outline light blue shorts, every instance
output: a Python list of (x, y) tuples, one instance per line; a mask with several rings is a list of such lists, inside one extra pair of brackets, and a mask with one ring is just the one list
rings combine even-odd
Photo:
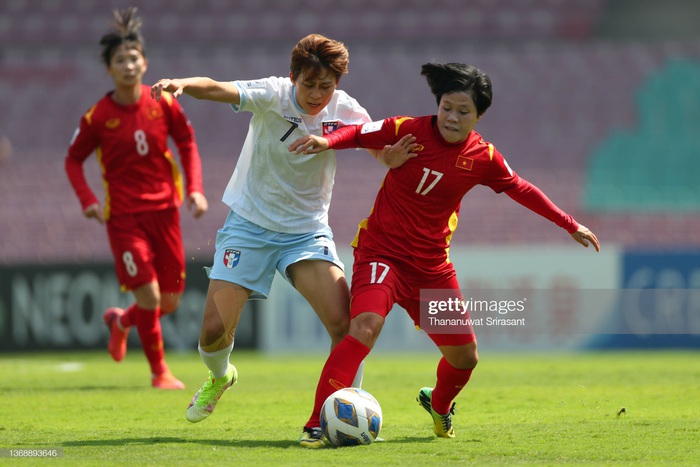
[(278, 233), (259, 226), (230, 211), (223, 227), (217, 231), (216, 248), (213, 267), (208, 271), (210, 279), (222, 280), (240, 285), (253, 291), (250, 298), (268, 298), (276, 270), (294, 286), (286, 270), (290, 265), (303, 260), (323, 260), (331, 262), (344, 270), (344, 266), (338, 257), (331, 229), (327, 227), (314, 232), (299, 234)]

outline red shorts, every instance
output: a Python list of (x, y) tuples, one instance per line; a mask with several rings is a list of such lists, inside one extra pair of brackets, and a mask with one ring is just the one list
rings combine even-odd
[(183, 293), (185, 285), (185, 260), (180, 225), (179, 209), (175, 208), (171, 209), (113, 216), (107, 222), (107, 231), (114, 258), (117, 277), (123, 290), (133, 290), (150, 282), (157, 281), (161, 292), (172, 293)]
[[(459, 294), (459, 286), (454, 269), (450, 263), (439, 270), (429, 273), (419, 270), (408, 263), (398, 262), (390, 258), (373, 255), (364, 255), (355, 249), (351, 293), (352, 297), (350, 315), (351, 319), (364, 312), (371, 312), (386, 317), (395, 303), (404, 308), (416, 326), (420, 327), (421, 300), (420, 299), (421, 289), (447, 289)], [(449, 334), (438, 334), (425, 331), (437, 346), (459, 346), (468, 344), (476, 340), (473, 330), (465, 328), (463, 333), (459, 330)]]

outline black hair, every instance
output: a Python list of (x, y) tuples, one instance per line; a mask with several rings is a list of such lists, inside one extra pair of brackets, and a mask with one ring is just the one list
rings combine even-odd
[(443, 95), (458, 92), (470, 93), (476, 107), (477, 115), (481, 116), (490, 106), (492, 101), (492, 88), (491, 81), (487, 74), (473, 66), (459, 63), (448, 63), (444, 64), (428, 63), (421, 66), (421, 75), (425, 76), (432, 93), (439, 105)]
[(145, 58), (145, 43), (140, 31), (142, 20), (136, 16), (137, 7), (130, 7), (123, 10), (113, 10), (114, 18), (113, 31), (103, 36), (100, 41), (100, 45), (102, 48), (100, 55), (101, 60), (108, 66), (115, 51), (121, 44), (126, 44), (128, 48), (133, 48), (139, 51)]

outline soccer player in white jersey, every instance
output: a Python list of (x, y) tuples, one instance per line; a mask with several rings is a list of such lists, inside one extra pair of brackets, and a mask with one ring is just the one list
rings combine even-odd
[[(292, 284), (310, 304), (330, 335), (332, 348), (336, 346), (349, 331), (349, 290), (328, 223), (328, 212), (336, 167), (334, 151), (306, 156), (290, 155), (287, 146), (298, 137), (309, 134), (326, 135), (343, 125), (371, 122), (365, 109), (338, 87), (341, 76), (347, 72), (349, 57), (345, 44), (314, 33), (300, 40), (292, 51), (290, 77), (271, 77), (257, 80), (220, 82), (204, 77), (159, 80), (152, 87), (151, 95), (158, 100), (165, 90), (177, 97), (184, 93), (196, 98), (228, 103), (237, 112), (249, 111), (254, 114), (236, 167), (222, 199), (230, 208), (225, 224), (217, 233), (216, 248), (199, 341), (199, 354), (210, 371), (208, 379), (195, 395), (185, 413), (189, 422), (199, 422), (211, 414), (223, 392), (237, 382), (237, 369), (229, 362), (234, 343), (234, 334), (244, 305), (249, 298), (264, 298), (268, 295), (276, 270)], [(398, 166), (409, 157), (414, 138), (409, 137), (372, 154), (387, 166)], [(298, 442), (307, 447), (322, 446), (321, 428), (305, 427)], [(353, 384), (360, 384), (363, 371), (361, 367)]]

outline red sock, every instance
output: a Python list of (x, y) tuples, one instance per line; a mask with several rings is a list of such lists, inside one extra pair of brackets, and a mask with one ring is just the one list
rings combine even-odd
[(125, 329), (136, 324), (136, 316), (138, 313), (138, 308), (136, 303), (134, 303), (126, 309), (121, 317), (119, 322), (124, 330)]
[(137, 307), (134, 312), (136, 316), (136, 325), (145, 355), (150, 365), (152, 374), (156, 375), (164, 373), (168, 369), (164, 359), (164, 350), (161, 327), (159, 318), (160, 312), (160, 307), (155, 310), (147, 310)]
[(358, 370), (360, 364), (370, 352), (369, 348), (356, 339), (348, 335), (332, 350), (325, 364), (318, 382), (315, 398), (313, 414), (305, 426), (311, 428), (320, 426), (320, 410), (327, 397), (337, 390), (351, 385)]
[(432, 407), (435, 412), (443, 415), (448, 413), (454, 399), (467, 384), (474, 369), (457, 369), (450, 365), (443, 356), (438, 364), (437, 373), (437, 382), (432, 394)]

